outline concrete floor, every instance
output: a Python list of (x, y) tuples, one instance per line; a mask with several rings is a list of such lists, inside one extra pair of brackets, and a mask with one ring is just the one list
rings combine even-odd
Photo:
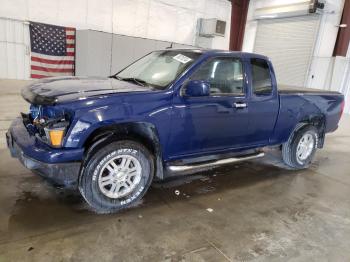
[[(345, 116), (342, 120), (339, 130), (327, 136), (325, 148), (318, 151), (314, 164), (309, 169), (297, 172), (283, 169), (278, 164), (278, 156), (273, 152), (263, 159), (224, 167), (189, 177), (153, 185), (142, 202), (138, 207), (113, 215), (97, 215), (88, 211), (86, 205), (76, 192), (54, 188), (22, 167), (16, 159), (11, 159), (6, 149), (0, 149), (0, 261), (265, 261), (350, 261), (350, 116)], [(4, 103), (9, 102), (19, 107), (23, 106), (13, 93), (12, 100), (0, 95), (0, 111), (4, 110)], [(2, 121), (9, 121), (2, 113), (10, 113), (6, 110), (1, 113)], [(3, 128), (8, 123), (3, 122)]]

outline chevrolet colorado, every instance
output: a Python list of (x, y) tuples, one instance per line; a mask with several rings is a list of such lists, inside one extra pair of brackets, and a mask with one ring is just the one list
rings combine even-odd
[(132, 205), (145, 194), (153, 179), (163, 179), (170, 176), (193, 173), (206, 168), (264, 156), (263, 147), (280, 146), (282, 157), (286, 165), (294, 169), (308, 168), (317, 148), (322, 148), (326, 133), (336, 130), (345, 103), (342, 93), (277, 86), (273, 66), (267, 57), (250, 53), (209, 50), (168, 49), (150, 53), (109, 78), (73, 77), (59, 77), (43, 79), (32, 84), (22, 90), (22, 97), (31, 104), (29, 113), (23, 113), (12, 124), (6, 135), (8, 146), (13, 157), (17, 157), (28, 168), (54, 182), (68, 186), (76, 185), (91, 208), (98, 213), (115, 212)]

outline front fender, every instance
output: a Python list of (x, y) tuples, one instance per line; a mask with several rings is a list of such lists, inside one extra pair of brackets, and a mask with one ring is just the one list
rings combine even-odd
[(73, 121), (70, 129), (67, 134), (65, 143), (65, 147), (72, 148), (83, 147), (88, 137), (96, 130), (101, 127), (115, 124), (122, 123), (125, 118), (125, 108), (123, 105), (119, 105), (112, 108), (111, 106), (104, 106), (97, 108), (92, 109), (85, 112), (80, 112), (80, 115)]

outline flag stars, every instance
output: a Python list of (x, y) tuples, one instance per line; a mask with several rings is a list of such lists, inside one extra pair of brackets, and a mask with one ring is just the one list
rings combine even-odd
[(50, 26), (39, 24), (31, 24), (30, 30), (31, 34), (32, 52), (39, 52), (43, 54), (55, 56), (65, 56), (67, 50), (66, 43), (67, 45), (66, 34), (66, 30), (64, 27)]

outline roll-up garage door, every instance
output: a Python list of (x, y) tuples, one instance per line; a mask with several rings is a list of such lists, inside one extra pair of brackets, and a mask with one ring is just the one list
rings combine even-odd
[(304, 16), (285, 18), (259, 20), (258, 23), (254, 49), (254, 52), (268, 56), (271, 60), (274, 66), (278, 83), (297, 86), (304, 86), (308, 73), (319, 27), (320, 15), (308, 15)]

